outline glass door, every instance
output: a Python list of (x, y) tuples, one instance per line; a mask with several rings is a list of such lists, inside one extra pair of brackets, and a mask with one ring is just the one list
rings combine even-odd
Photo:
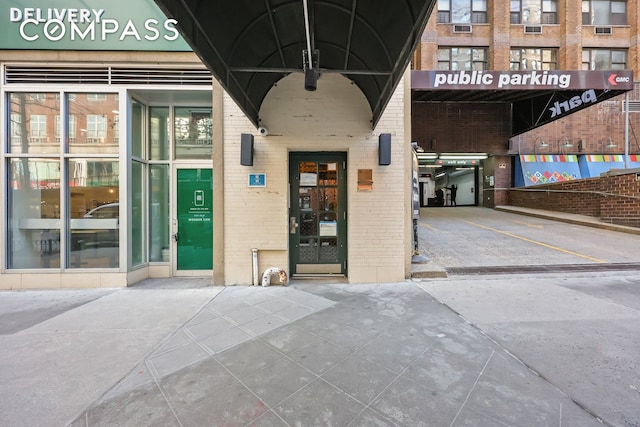
[(346, 180), (345, 176), (346, 160), (346, 153), (291, 153), (290, 158), (290, 178), (291, 196), (289, 218), (290, 246), (290, 273), (294, 275), (299, 274), (347, 274)]
[(173, 223), (173, 240), (175, 247), (174, 275), (207, 276), (212, 275), (213, 261), (213, 185), (211, 168), (176, 168), (176, 193), (175, 215)]

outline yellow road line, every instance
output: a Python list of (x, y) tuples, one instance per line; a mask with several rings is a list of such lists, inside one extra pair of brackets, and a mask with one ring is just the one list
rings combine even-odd
[(423, 223), (419, 224), (419, 225), (428, 229), (434, 232), (438, 232), (436, 231), (438, 230), (433, 227), (427, 224), (422, 224)]
[(543, 226), (539, 224), (531, 224), (526, 222), (518, 221), (512, 221), (518, 224), (525, 225), (529, 227), (539, 228), (543, 228)]
[(533, 240), (527, 238), (486, 226), (469, 221), (463, 220), (472, 225), (492, 231), (501, 234), (518, 239), (545, 247), (551, 249), (568, 254), (583, 258), (595, 262), (599, 263), (603, 263), (606, 261), (599, 259), (595, 258), (568, 250)]

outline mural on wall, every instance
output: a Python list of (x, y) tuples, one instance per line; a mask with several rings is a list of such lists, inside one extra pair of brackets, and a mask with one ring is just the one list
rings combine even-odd
[(523, 185), (531, 185), (561, 182), (577, 179), (581, 177), (577, 156), (575, 155), (519, 155), (524, 180)]

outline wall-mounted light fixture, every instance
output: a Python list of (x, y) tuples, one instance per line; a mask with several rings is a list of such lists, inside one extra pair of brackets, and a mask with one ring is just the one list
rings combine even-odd
[(537, 153), (538, 148), (545, 148), (549, 147), (549, 144), (545, 142), (543, 138), (541, 137), (537, 137), (534, 142), (534, 154), (538, 154)]
[(615, 148), (618, 146), (617, 145), (610, 136), (609, 136), (602, 140), (601, 141), (602, 154), (604, 154), (605, 150), (605, 148)]
[(566, 136), (559, 138), (558, 142), (558, 153), (560, 154), (564, 154), (565, 149), (573, 147), (573, 145), (570, 141)]

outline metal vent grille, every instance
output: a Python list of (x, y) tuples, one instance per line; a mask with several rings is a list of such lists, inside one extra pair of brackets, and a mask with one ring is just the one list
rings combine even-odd
[(612, 33), (612, 28), (610, 27), (594, 27), (594, 34), (597, 35), (611, 35)]
[(470, 25), (454, 25), (453, 30), (454, 33), (471, 33), (472, 31), (472, 26)]
[(71, 67), (27, 67), (6, 65), (5, 70), (5, 84), (79, 84), (136, 85), (212, 85), (212, 75), (207, 69), (183, 69), (107, 67), (89, 67), (85, 68)]
[(542, 32), (542, 26), (525, 26), (524, 29), (524, 33), (529, 34), (541, 34)]

